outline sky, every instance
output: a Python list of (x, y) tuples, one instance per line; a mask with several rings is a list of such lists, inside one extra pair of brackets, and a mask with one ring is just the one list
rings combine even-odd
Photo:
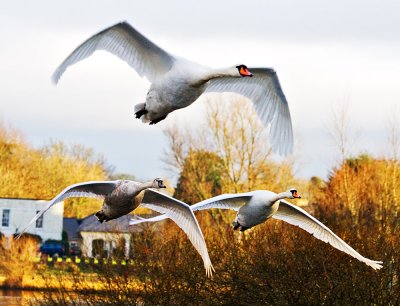
[(35, 1), (6, 1), (0, 5), (0, 33), (2, 40), (0, 51), (0, 120), (23, 132), (29, 142), (36, 146), (48, 144), (53, 140), (61, 140), (69, 144), (78, 143), (91, 147), (115, 167), (116, 172), (129, 173), (140, 179), (170, 176), (161, 160), (167, 143), (162, 131), (166, 121), (177, 121), (195, 126), (204, 120), (205, 104), (199, 101), (187, 108), (174, 112), (163, 122), (154, 126), (145, 125), (133, 117), (133, 105), (144, 101), (149, 84), (125, 63), (109, 53), (100, 52), (68, 69), (56, 87), (51, 81), (51, 76), (56, 68), (74, 48), (96, 32), (125, 19), (144, 35), (170, 53), (210, 66), (221, 67), (243, 63), (250, 67), (273, 67), (277, 72), (290, 107), (295, 136), (296, 174), (305, 179), (315, 175), (326, 178), (338, 159), (338, 152), (329, 132), (333, 124), (333, 113), (347, 104), (349, 113), (352, 153), (368, 152), (378, 157), (388, 153), (388, 120), (398, 113), (400, 98), (400, 1), (322, 0), (290, 1), (286, 0), (240, 1), (233, 0), (210, 1), (130, 1), (50, 1), (40, 0)]

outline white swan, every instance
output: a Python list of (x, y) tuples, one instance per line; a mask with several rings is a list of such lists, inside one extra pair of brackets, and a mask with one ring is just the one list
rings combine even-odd
[(121, 22), (94, 35), (77, 47), (62, 63), (53, 74), (53, 81), (57, 83), (64, 71), (71, 65), (88, 57), (97, 50), (105, 50), (117, 56), (126, 62), (137, 71), (140, 76), (144, 76), (152, 83), (148, 92), (145, 102), (135, 105), (135, 113), (137, 118), (142, 118), (143, 122), (154, 124), (164, 119), (172, 111), (189, 106), (202, 94), (208, 92), (232, 92), (240, 94), (252, 100), (256, 111), (264, 126), (270, 126), (270, 143), (275, 152), (284, 155), (292, 152), (293, 146), (293, 136), (291, 119), (288, 104), (275, 71), (270, 68), (248, 68), (244, 65), (240, 65), (222, 69), (212, 69), (184, 59), (173, 56), (156, 45), (141, 34), (126, 22)]
[(175, 199), (166, 195), (147, 188), (166, 188), (162, 180), (157, 178), (152, 181), (143, 183), (128, 180), (84, 182), (69, 186), (49, 202), (47, 206), (40, 211), (21, 232), (17, 235), (16, 239), (19, 239), (33, 223), (55, 204), (72, 197), (82, 197), (99, 198), (104, 199), (102, 209), (95, 214), (100, 222), (107, 221), (120, 217), (129, 213), (140, 205), (147, 207), (160, 213), (164, 214), (170, 218), (185, 232), (192, 243), (201, 256), (203, 260), (207, 276), (211, 276), (214, 269), (210, 259), (202, 232), (194, 215), (189, 205)]
[[(352, 248), (323, 224), (304, 210), (283, 200), (286, 198), (300, 198), (295, 188), (288, 191), (277, 194), (273, 192), (264, 190), (259, 190), (245, 193), (233, 194), (225, 194), (208, 199), (191, 206), (193, 211), (212, 208), (231, 209), (238, 211), (233, 224), (235, 230), (239, 228), (242, 231), (264, 222), (271, 217), (282, 220), (299, 227), (314, 235), (314, 237), (323, 241), (357, 259), (376, 270), (382, 268), (382, 261), (375, 261), (364, 257)], [(151, 222), (158, 221), (168, 218), (165, 214), (147, 219), (142, 218), (130, 220), (130, 226), (144, 222)]]

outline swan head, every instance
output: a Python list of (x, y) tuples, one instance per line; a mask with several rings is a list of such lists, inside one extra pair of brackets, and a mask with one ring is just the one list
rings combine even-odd
[(153, 181), (152, 187), (155, 188), (166, 188), (166, 187), (163, 182), (163, 180), (159, 178), (155, 178)]
[(292, 189), (289, 189), (287, 193), (288, 193), (289, 196), (287, 197), (293, 199), (297, 198), (301, 198), (301, 196), (300, 196), (295, 188), (290, 188)]
[(245, 77), (252, 77), (253, 75), (248, 69), (246, 65), (240, 64), (242, 65), (237, 65), (236, 67), (238, 71), (240, 76)]

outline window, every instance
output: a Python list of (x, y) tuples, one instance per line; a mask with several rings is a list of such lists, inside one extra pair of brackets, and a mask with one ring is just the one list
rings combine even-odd
[(10, 210), (8, 209), (3, 209), (2, 218), (2, 227), (7, 227), (9, 226)]
[[(42, 228), (43, 226), (43, 215), (41, 215), (36, 221), (36, 228)], [(37, 214), (41, 211), (37, 210), (36, 213)]]

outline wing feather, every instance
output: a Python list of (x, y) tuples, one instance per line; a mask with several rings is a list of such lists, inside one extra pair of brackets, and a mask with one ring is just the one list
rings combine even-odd
[(252, 101), (257, 114), (265, 127), (270, 127), (270, 142), (274, 151), (282, 155), (287, 155), (293, 151), (293, 135), (291, 118), (288, 103), (282, 89), (275, 71), (269, 68), (248, 68), (253, 73), (253, 77), (246, 77), (238, 79), (237, 77), (221, 77), (210, 80), (205, 92), (234, 92), (243, 95)]
[(279, 204), (278, 210), (272, 217), (289, 223), (297, 226), (308, 232), (318, 239), (319, 239), (329, 244), (338, 250), (342, 251), (366, 264), (374, 269), (382, 269), (382, 261), (377, 261), (371, 260), (362, 256), (334, 233), (327, 227), (315, 218), (302, 209), (285, 201), (281, 200)]
[(68, 67), (90, 56), (97, 50), (105, 50), (117, 56), (122, 60), (128, 63), (131, 67), (135, 69), (140, 76), (146, 76), (147, 79), (152, 82), (160, 76), (170, 70), (175, 60), (175, 58), (149, 40), (126, 22), (120, 22), (92, 36), (75, 49), (61, 64), (55, 71), (52, 78), (56, 84), (62, 75)]
[[(202, 210), (214, 208), (223, 209), (232, 209), (237, 211), (241, 207), (248, 203), (253, 193), (249, 192), (248, 193), (232, 194), (225, 194), (214, 197), (197, 203), (191, 206), (190, 207), (192, 211)], [(149, 218), (144, 218), (140, 217), (130, 220), (130, 225), (135, 225), (146, 222), (155, 222), (163, 220), (169, 217), (166, 215), (162, 215)]]
[(203, 235), (198, 223), (189, 205), (166, 195), (148, 188), (145, 192), (141, 205), (163, 214), (174, 221), (186, 234), (193, 245), (201, 256), (203, 260), (207, 276), (211, 277), (214, 269), (211, 262)]
[(229, 194), (224, 194), (204, 200), (191, 206), (192, 211), (203, 210), (212, 208), (227, 209), (232, 209), (236, 211), (241, 207), (248, 203), (253, 195), (252, 191), (247, 193)]
[(80, 183), (69, 186), (66, 188), (54, 198), (39, 212), (35, 216), (15, 238), (18, 239), (26, 232), (29, 227), (47, 211), (53, 206), (58, 203), (68, 198), (77, 197), (103, 198), (115, 188), (115, 182), (109, 181), (93, 181), (89, 182)]

